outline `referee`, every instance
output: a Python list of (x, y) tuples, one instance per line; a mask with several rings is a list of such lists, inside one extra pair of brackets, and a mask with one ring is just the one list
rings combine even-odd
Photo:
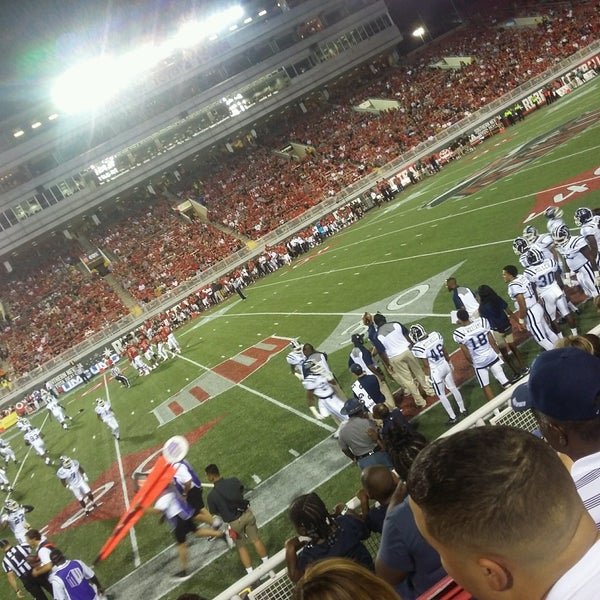
[(44, 591), (32, 574), (32, 568), (26, 559), (30, 554), (30, 547), (24, 544), (12, 546), (8, 540), (4, 539), (0, 541), (0, 548), (4, 551), (5, 555), (2, 561), (2, 566), (7, 576), (10, 585), (18, 598), (24, 598), (23, 591), (18, 587), (17, 578), (21, 580), (23, 586), (31, 595), (36, 600), (49, 600)]

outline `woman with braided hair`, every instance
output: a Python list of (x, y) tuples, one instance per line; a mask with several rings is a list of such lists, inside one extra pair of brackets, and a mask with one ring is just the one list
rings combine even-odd
[(349, 514), (335, 516), (330, 514), (322, 500), (315, 492), (298, 496), (292, 503), (289, 510), (290, 518), (299, 536), (289, 539), (285, 544), (288, 575), (293, 582), (297, 582), (309, 564), (326, 558), (344, 557), (352, 560), (373, 571), (373, 561), (368, 551), (361, 541), (369, 536), (369, 532), (363, 521)]

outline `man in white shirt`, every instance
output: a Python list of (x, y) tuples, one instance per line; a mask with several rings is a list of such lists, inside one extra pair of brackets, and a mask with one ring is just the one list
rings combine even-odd
[(597, 600), (600, 587), (600, 534), (584, 506), (572, 480), (560, 459), (550, 445), (524, 430), (499, 426), (483, 426), (466, 429), (430, 443), (417, 456), (407, 478), (409, 501), (418, 528), (423, 536), (439, 553), (447, 573), (479, 600)]
[(543, 353), (533, 363), (528, 383), (519, 386), (510, 400), (515, 411), (533, 410), (543, 436), (556, 451), (566, 455), (572, 460), (571, 473), (578, 491), (588, 511), (600, 530), (600, 359), (578, 348), (566, 347)]

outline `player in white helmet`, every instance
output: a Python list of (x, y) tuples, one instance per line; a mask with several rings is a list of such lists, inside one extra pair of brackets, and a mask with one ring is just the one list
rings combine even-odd
[[(338, 424), (349, 418), (341, 413), (344, 403), (336, 394), (334, 389), (328, 379), (327, 372), (322, 365), (316, 363), (311, 360), (306, 360), (303, 365), (304, 377), (302, 384), (307, 391), (307, 400), (311, 413), (319, 420), (331, 415)], [(315, 406), (315, 399), (318, 404), (318, 410)]]
[(19, 430), (23, 432), (27, 427), (31, 428), (32, 426), (30, 422), (26, 417), (22, 416), (18, 416), (17, 418), (16, 425)]
[(597, 298), (600, 294), (600, 275), (598, 265), (586, 240), (583, 236), (572, 236), (568, 227), (564, 225), (557, 228), (553, 235), (558, 250), (564, 257), (568, 267), (575, 275), (578, 283), (586, 295), (591, 298)]
[(72, 421), (72, 418), (66, 416), (63, 407), (59, 403), (53, 396), (49, 395), (46, 406), (52, 415), (61, 426), (64, 430), (68, 429), (67, 423), (67, 419)]
[(518, 256), (518, 260), (523, 267), (527, 266), (525, 255), (529, 248), (529, 244), (527, 240), (523, 237), (518, 237), (514, 239), (512, 246), (514, 253)]
[[(88, 483), (88, 476), (80, 465), (78, 461), (67, 456), (60, 456), (61, 467), (57, 470), (57, 475), (64, 487), (70, 490), (83, 508), (86, 515), (90, 514), (90, 508), (97, 508), (91, 489)], [(90, 504), (86, 506), (86, 497)]]
[(439, 332), (435, 331), (427, 333), (421, 324), (415, 324), (409, 328), (409, 336), (413, 344), (411, 351), (416, 358), (421, 360), (426, 376), (430, 380), (436, 394), (448, 415), (449, 419), (446, 424), (453, 425), (459, 421), (446, 393), (446, 389), (453, 395), (459, 409), (460, 417), (467, 415), (467, 410), (464, 404), (462, 396), (455, 382), (449, 356), (444, 344), (443, 338)]
[(100, 420), (108, 426), (116, 440), (120, 440), (119, 424), (118, 423), (114, 412), (109, 401), (102, 398), (97, 398), (96, 401), (95, 412), (99, 420)]
[(12, 460), (16, 465), (18, 462), (16, 456), (9, 442), (3, 439), (0, 439), (0, 456), (4, 457), (6, 465)]
[(592, 256), (596, 256), (596, 262), (600, 268), (600, 215), (595, 215), (591, 209), (585, 207), (581, 207), (576, 210), (574, 218), (576, 225), (580, 226), (580, 234), (586, 241), (591, 250)]
[(0, 518), (0, 526), (10, 528), (19, 544), (27, 544), (25, 536), (26, 532), (30, 529), (30, 525), (27, 521), (25, 515), (33, 510), (33, 506), (27, 505), (21, 505), (13, 499), (7, 499), (4, 503), (4, 511)]
[(5, 469), (2, 467), (0, 467), (0, 491), (3, 491), (12, 492), (14, 488), (11, 485), (7, 477)]
[(45, 464), (52, 465), (53, 463), (47, 451), (44, 440), (44, 436), (39, 429), (30, 425), (25, 427), (23, 431), (24, 435), (23, 437), (26, 445), (31, 446), (38, 455), (39, 456), (44, 459)]
[(543, 254), (536, 248), (532, 248), (525, 254), (529, 265), (523, 272), (524, 277), (532, 283), (538, 296), (543, 302), (544, 309), (558, 330), (557, 315), (563, 317), (568, 323), (574, 336), (578, 333), (574, 317), (569, 309), (566, 296), (563, 288), (560, 271), (555, 260), (545, 258)]
[(292, 349), (286, 356), (286, 361), (290, 366), (291, 373), (301, 381), (303, 380), (304, 376), (302, 366), (306, 360), (306, 357), (302, 351), (302, 345), (297, 340), (293, 340), (289, 343)]
[(565, 224), (565, 222), (562, 217), (563, 217), (563, 210), (558, 207), (549, 207), (544, 211), (544, 215), (547, 219), (547, 231), (552, 235), (557, 228)]

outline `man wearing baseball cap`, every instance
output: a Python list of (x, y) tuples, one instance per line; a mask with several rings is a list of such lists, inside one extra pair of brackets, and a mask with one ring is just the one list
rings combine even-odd
[(543, 352), (532, 364), (529, 382), (516, 388), (510, 401), (515, 412), (532, 409), (536, 417), (542, 435), (555, 450), (568, 456), (572, 461), (571, 474), (586, 508), (600, 530), (600, 359), (578, 348), (567, 347)]
[(338, 442), (342, 452), (358, 465), (361, 470), (371, 465), (377, 464), (385, 466), (389, 469), (393, 469), (390, 457), (380, 446), (377, 427), (371, 419), (368, 411), (364, 403), (355, 396), (346, 401), (340, 413), (349, 416), (348, 420), (340, 425)]

